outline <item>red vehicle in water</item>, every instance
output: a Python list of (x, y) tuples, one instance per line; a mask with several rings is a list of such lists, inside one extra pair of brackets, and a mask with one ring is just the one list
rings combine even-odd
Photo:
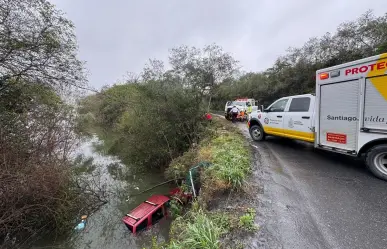
[(123, 221), (129, 230), (134, 234), (146, 229), (155, 224), (167, 216), (167, 210), (166, 205), (171, 200), (167, 196), (161, 195), (153, 195), (134, 209), (123, 218)]

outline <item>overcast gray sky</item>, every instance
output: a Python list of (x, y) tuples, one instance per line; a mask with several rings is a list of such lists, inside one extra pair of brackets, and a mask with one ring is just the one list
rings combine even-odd
[(358, 0), (203, 0), (108, 0), (49, 0), (66, 13), (67, 17), (75, 23), (77, 36), (80, 48), (80, 58), (86, 61), (89, 72), (89, 84), (99, 89), (102, 85), (114, 83), (121, 79), (126, 72), (139, 72), (149, 58), (166, 60), (168, 55), (168, 49), (184, 44), (200, 47), (212, 43), (216, 43), (232, 54), (246, 71), (260, 71), (270, 67), (277, 57), (283, 54), (288, 47), (300, 46), (311, 37), (320, 36), (327, 32), (333, 32), (341, 22), (355, 20), (368, 9), (374, 10), (374, 15), (381, 15), (387, 12), (387, 0), (362, 1)]

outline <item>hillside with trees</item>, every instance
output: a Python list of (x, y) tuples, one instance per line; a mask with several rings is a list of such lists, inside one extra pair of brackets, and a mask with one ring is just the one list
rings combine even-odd
[(214, 102), (213, 109), (218, 110), (223, 110), (225, 101), (245, 96), (254, 98), (266, 106), (276, 99), (284, 96), (310, 93), (314, 93), (315, 89), (315, 76), (316, 70), (363, 58), (374, 55), (387, 52), (387, 14), (378, 17), (374, 16), (372, 12), (370, 10), (354, 21), (343, 23), (338, 27), (336, 32), (332, 34), (328, 33), (321, 37), (315, 37), (306, 42), (302, 47), (296, 48), (289, 48), (286, 54), (278, 58), (275, 62), (273, 66), (261, 72), (248, 72), (239, 77), (229, 81), (226, 81), (216, 87), (213, 98)]

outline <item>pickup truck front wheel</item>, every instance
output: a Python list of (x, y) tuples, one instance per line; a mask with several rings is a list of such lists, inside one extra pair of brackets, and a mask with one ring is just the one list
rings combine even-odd
[(264, 131), (262, 127), (258, 125), (252, 125), (254, 126), (250, 127), (249, 131), (251, 136), (254, 141), (263, 141), (265, 139), (265, 135)]
[(387, 181), (387, 145), (377, 145), (373, 147), (367, 152), (366, 161), (366, 163), (369, 169), (375, 176), (379, 178)]

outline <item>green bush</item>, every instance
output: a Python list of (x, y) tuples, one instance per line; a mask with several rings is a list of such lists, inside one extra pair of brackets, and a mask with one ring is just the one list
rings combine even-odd
[(182, 245), (187, 248), (198, 248), (219, 249), (219, 239), (221, 232), (221, 228), (219, 227), (204, 214), (200, 213), (196, 216), (195, 223), (187, 224), (186, 235), (187, 235), (187, 239), (183, 241)]
[(225, 233), (226, 233), (236, 228), (236, 226), (238, 222), (238, 218), (235, 214), (231, 213), (221, 212), (215, 212), (209, 213), (211, 220), (216, 224), (222, 229), (222, 234)]
[[(93, 114), (84, 119), (80, 119), (80, 127), (93, 123), (99, 128), (91, 130), (103, 131), (113, 138), (109, 146), (108, 152), (120, 156), (124, 161), (128, 161), (132, 164), (148, 168), (156, 168), (161, 169), (168, 165), (173, 159), (180, 156), (190, 148), (193, 144), (197, 144), (203, 133), (204, 127), (208, 123), (203, 117), (209, 106), (207, 101), (211, 99), (212, 89), (226, 79), (233, 76), (237, 67), (237, 62), (229, 54), (224, 52), (220, 47), (214, 44), (200, 49), (184, 46), (170, 50), (169, 62), (170, 70), (165, 70), (163, 61), (150, 60), (138, 77), (134, 77), (123, 84), (116, 85), (104, 89), (99, 93), (87, 97), (79, 103), (79, 113), (85, 115), (89, 112)], [(176, 164), (178, 175), (181, 170), (181, 165)], [(170, 174), (175, 175), (175, 171)]]
[(249, 208), (246, 213), (239, 218), (239, 221), (238, 226), (241, 228), (252, 232), (257, 230), (258, 228), (256, 224), (255, 226), (255, 218), (256, 212), (254, 209), (250, 208)]
[(170, 242), (170, 245), (166, 248), (170, 249), (175, 248), (200, 249), (219, 249), (220, 242), (219, 240), (221, 235), (224, 230), (218, 224), (211, 220), (210, 216), (205, 213), (201, 210), (200, 210), (196, 212), (191, 211), (185, 215), (189, 217), (186, 217), (177, 219), (175, 224), (180, 232), (176, 238)]
[(188, 171), (193, 165), (197, 163), (197, 150), (193, 149), (190, 149), (181, 156), (174, 159), (172, 161), (169, 165), (165, 172), (165, 176), (170, 179), (182, 178), (185, 177)]
[[(189, 149), (192, 144), (197, 142), (204, 125), (202, 118), (204, 112), (202, 102), (197, 102), (195, 94), (181, 85), (163, 81), (153, 81), (137, 84), (117, 85), (107, 89), (99, 94), (88, 97), (80, 103), (80, 112), (93, 114), (94, 119), (89, 118), (86, 122), (83, 118), (79, 126), (92, 125), (97, 127), (88, 130), (96, 131), (99, 137), (104, 140), (104, 147), (107, 152), (118, 156), (126, 162), (145, 168), (156, 168), (161, 169), (167, 165), (175, 158), (180, 156)], [(175, 162), (175, 167), (171, 168), (170, 177), (178, 176), (184, 169), (178, 168), (187, 166)], [(90, 123), (94, 120), (94, 124)]]
[(169, 211), (171, 215), (173, 218), (177, 217), (182, 214), (183, 210), (183, 206), (175, 200), (171, 200), (170, 203)]

